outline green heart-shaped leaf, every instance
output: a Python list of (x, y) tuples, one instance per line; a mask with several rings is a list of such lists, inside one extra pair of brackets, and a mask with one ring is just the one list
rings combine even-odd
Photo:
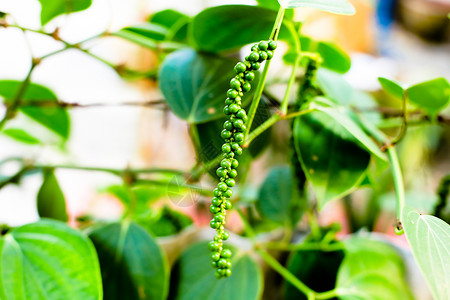
[(384, 91), (396, 98), (402, 100), (404, 95), (404, 89), (397, 83), (393, 81), (386, 78), (379, 77), (378, 80), (380, 83)]
[(260, 299), (262, 294), (263, 284), (262, 272), (252, 258), (246, 254), (239, 253), (238, 249), (232, 248), (233, 255), (231, 258), (233, 275), (231, 277), (218, 280), (215, 276), (215, 270), (211, 265), (210, 256), (211, 252), (208, 249), (207, 242), (200, 242), (190, 247), (183, 253), (174, 266), (172, 272), (171, 292), (168, 299), (187, 300), (196, 300), (200, 299), (205, 300), (253, 300)]
[(416, 211), (409, 207), (405, 207), (402, 212), (402, 224), (415, 259), (417, 262), (430, 288), (434, 299), (446, 299), (450, 293), (450, 225), (440, 219), (430, 215), (421, 215)]
[(95, 249), (90, 240), (79, 232), (58, 221), (46, 220), (16, 228), (4, 236), (0, 238), (0, 298), (5, 300), (16, 299), (33, 299), (59, 300), (63, 299), (84, 300), (102, 300), (102, 285), (99, 264)]
[(436, 116), (439, 112), (449, 104), (450, 100), (450, 83), (444, 78), (438, 78), (433, 80), (432, 80), (415, 85), (407, 89), (407, 95), (410, 102), (422, 108), (429, 113), (432, 117)]
[(104, 293), (105, 299), (117, 300), (127, 299), (131, 300), (138, 299), (166, 299), (168, 290), (168, 273), (166, 260), (158, 245), (151, 235), (144, 228), (134, 223), (125, 222), (121, 223), (113, 223), (97, 227), (92, 230), (89, 235), (95, 246), (99, 257), (104, 288)]

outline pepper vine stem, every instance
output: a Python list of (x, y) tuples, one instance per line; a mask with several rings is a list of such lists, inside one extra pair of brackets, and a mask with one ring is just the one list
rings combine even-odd
[(387, 148), (388, 156), (391, 166), (392, 174), (394, 182), (396, 198), (396, 214), (397, 220), (401, 220), (402, 216), (402, 211), (405, 205), (405, 198), (404, 185), (403, 178), (400, 166), (398, 157), (394, 146), (391, 145)]
[[(259, 104), (264, 87), (265, 82), (268, 72), (270, 65), (271, 60), (267, 60), (265, 64), (264, 68), (262, 72), (261, 77), (256, 88), (252, 103), (248, 113), (248, 117), (247, 128), (244, 135), (245, 137), (249, 134), (251, 127), (253, 121)], [(269, 39), (276, 41), (281, 27), (284, 16), (285, 10), (284, 8), (280, 7), (277, 14), (276, 20), (273, 27), (272, 32)]]

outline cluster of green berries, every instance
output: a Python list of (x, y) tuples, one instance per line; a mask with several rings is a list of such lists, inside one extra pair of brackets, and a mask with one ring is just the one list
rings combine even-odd
[(228, 249), (223, 249), (223, 241), (229, 239), (229, 233), (224, 230), (226, 211), (232, 207), (230, 200), (233, 193), (232, 188), (236, 184), (235, 180), (239, 163), (237, 159), (243, 152), (242, 146), (245, 140), (245, 132), (247, 128), (247, 113), (242, 107), (242, 98), (245, 92), (251, 91), (251, 82), (255, 79), (255, 75), (254, 71), (258, 70), (263, 62), (272, 58), (277, 45), (275, 41), (262, 41), (251, 48), (252, 52), (246, 57), (244, 62), (238, 62), (234, 68), (236, 75), (230, 82), (230, 88), (227, 92), (227, 97), (225, 101), (224, 114), (230, 117), (224, 123), (221, 135), (225, 142), (222, 146), (223, 158), (216, 173), (220, 180), (216, 189), (213, 190), (214, 196), (211, 201), (210, 212), (215, 215), (210, 222), (210, 226), (217, 231), (213, 241), (210, 242), (208, 246), (211, 252), (212, 265), (216, 270), (216, 278), (229, 277), (231, 274), (231, 251)]

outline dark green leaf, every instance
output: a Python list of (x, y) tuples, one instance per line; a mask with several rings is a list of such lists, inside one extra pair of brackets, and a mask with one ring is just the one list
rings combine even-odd
[(167, 206), (164, 206), (160, 211), (157, 216), (152, 216), (147, 218), (143, 217), (138, 220), (139, 224), (148, 230), (155, 236), (160, 237), (173, 235), (178, 233), (193, 223), (192, 219), (188, 216), (180, 212), (171, 209)]
[[(339, 266), (344, 257), (344, 251), (338, 251), (326, 252), (315, 250), (305, 250), (292, 253), (289, 259), (288, 266), (288, 270), (309, 287), (318, 292), (324, 292), (334, 289)], [(307, 297), (294, 286), (287, 282), (285, 299), (288, 300), (294, 299), (299, 300), (307, 300)]]
[(265, 217), (278, 224), (295, 226), (301, 216), (306, 205), (306, 203), (300, 203), (300, 198), (294, 185), (294, 181), (292, 171), (289, 167), (277, 167), (272, 169), (262, 184), (259, 194), (259, 201), (257, 202), (257, 206), (261, 214)]
[(190, 18), (188, 16), (178, 11), (171, 9), (167, 9), (165, 10), (159, 11), (154, 14), (149, 18), (149, 22), (156, 24), (158, 24), (170, 29), (171, 28), (181, 21), (183, 21)]
[(450, 226), (442, 220), (433, 216), (427, 215), (422, 215), (409, 207), (405, 207), (402, 213), (402, 222), (406, 236), (414, 256), (428, 284), (433, 295), (434, 299), (446, 299), (450, 293)]
[[(226, 92), (229, 88), (229, 81), (235, 76), (234, 69), (235, 63), (230, 60), (198, 53), (191, 49), (184, 49), (168, 55), (160, 69), (159, 81), (160, 87), (172, 112), (180, 118), (190, 123), (201, 123), (217, 119), (223, 115), (223, 103), (226, 96)], [(244, 97), (244, 102), (250, 97), (251, 93), (247, 93)]]
[(344, 242), (346, 250), (345, 257), (340, 266), (337, 278), (336, 288), (339, 299), (349, 300), (362, 299), (372, 299), (376, 300), (395, 299), (413, 299), (405, 281), (405, 270), (403, 262), (400, 256), (392, 247), (382, 242), (369, 239), (356, 237)]
[(355, 10), (353, 6), (348, 1), (344, 0), (278, 0), (281, 6), (285, 8), (308, 7), (314, 8), (325, 11), (337, 14), (350, 15), (355, 14)]
[(41, 24), (44, 25), (54, 18), (60, 15), (68, 13), (81, 11), (86, 9), (90, 7), (92, 3), (92, 0), (63, 0), (65, 1), (59, 0), (39, 0), (42, 6), (41, 13)]
[[(143, 39), (148, 39), (154, 41), (160, 41), (164, 40), (169, 31), (166, 27), (157, 24), (147, 23), (142, 23), (142, 24), (126, 27), (120, 30), (119, 32), (115, 33), (115, 35), (128, 39), (128, 37), (135, 36), (139, 36)], [(130, 41), (136, 42), (134, 39)]]
[(58, 221), (46, 220), (41, 221), (13, 229), (6, 236), (0, 237), (0, 298), (5, 300), (14, 299), (35, 299), (58, 300), (64, 299), (83, 300), (97, 300), (102, 299), (102, 285), (99, 264), (95, 249), (89, 239), (77, 231)]
[[(193, 45), (199, 50), (211, 52), (218, 52), (236, 49), (248, 44), (262, 40), (267, 40), (270, 35), (276, 15), (274, 10), (256, 6), (240, 5), (226, 5), (207, 8), (193, 18), (190, 30), (190, 35)], [(291, 32), (287, 27), (293, 25), (288, 22), (284, 22), (280, 32), (279, 39), (290, 41), (292, 40)]]
[(322, 66), (328, 69), (341, 73), (346, 73), (350, 69), (351, 65), (351, 61), (349, 56), (340, 48), (334, 44), (320, 41), (317, 45), (317, 51), (321, 56), (323, 60)]
[(404, 90), (398, 83), (397, 83), (393, 81), (386, 78), (379, 77), (378, 80), (380, 83), (384, 91), (396, 98), (401, 100), (402, 98), (403, 100)]
[(125, 222), (123, 223), (114, 223), (94, 228), (89, 235), (95, 246), (99, 257), (104, 288), (104, 298), (109, 300), (122, 299), (132, 300), (137, 299), (166, 299), (168, 288), (168, 276), (167, 263), (163, 254), (153, 238), (145, 229), (134, 223)]
[[(20, 109), (24, 114), (61, 136), (63, 139), (67, 139), (69, 135), (70, 125), (69, 115), (65, 109), (47, 106), (48, 107), (33, 107), (32, 105), (43, 101), (48, 102), (57, 102), (57, 97), (51, 90), (38, 84), (30, 83), (21, 99), (21, 105), (24, 105)], [(9, 80), (0, 80), (0, 96), (6, 99), (4, 103), (11, 104), (22, 83), (21, 81)]]
[(49, 169), (44, 171), (44, 180), (42, 186), (41, 186), (37, 196), (37, 206), (38, 212), (40, 217), (45, 218), (49, 218), (67, 222), (68, 218), (65, 199), (64, 195), (60, 187), (56, 177), (53, 169)]
[(233, 253), (231, 260), (233, 273), (231, 277), (219, 280), (214, 277), (215, 269), (210, 266), (210, 252), (205, 241), (192, 246), (185, 251), (174, 266), (172, 272), (171, 291), (169, 299), (186, 300), (196, 300), (200, 299), (205, 300), (255, 300), (261, 298), (263, 286), (263, 280), (261, 271), (255, 262), (247, 254), (239, 253), (237, 249), (232, 249)]
[(431, 116), (435, 116), (444, 108), (449, 104), (450, 100), (450, 83), (444, 78), (438, 78), (433, 80), (432, 80), (415, 85), (407, 89), (408, 98), (410, 102), (418, 106), (428, 112)]
[(319, 207), (323, 207), (329, 201), (345, 196), (355, 189), (364, 179), (366, 170), (370, 161), (370, 154), (364, 149), (359, 146), (354, 136), (343, 126), (324, 112), (320, 111), (314, 111), (314, 112), (297, 118), (294, 122), (294, 137), (295, 147), (304, 171), (307, 177), (313, 186), (318, 199)]
[(1, 132), (11, 138), (15, 139), (17, 141), (27, 144), (35, 145), (41, 143), (38, 139), (34, 137), (27, 132), (21, 129), (15, 128), (9, 128), (4, 130)]

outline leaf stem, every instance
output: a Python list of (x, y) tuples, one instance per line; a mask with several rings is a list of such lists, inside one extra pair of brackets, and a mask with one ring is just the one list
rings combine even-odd
[(398, 220), (401, 220), (402, 215), (402, 211), (404, 207), (405, 203), (405, 196), (403, 179), (401, 170), (398, 157), (394, 146), (391, 145), (387, 148), (388, 156), (391, 165), (391, 169), (394, 182), (396, 198), (396, 216)]
[[(245, 133), (245, 137), (249, 134), (251, 127), (253, 121), (256, 113), (264, 87), (265, 82), (268, 72), (270, 65), (271, 60), (267, 60), (266, 62), (259, 81), (254, 94), (252, 103), (248, 113), (247, 129)], [(280, 7), (278, 11), (276, 19), (269, 39), (276, 41), (281, 27), (284, 15), (285, 9)]]

